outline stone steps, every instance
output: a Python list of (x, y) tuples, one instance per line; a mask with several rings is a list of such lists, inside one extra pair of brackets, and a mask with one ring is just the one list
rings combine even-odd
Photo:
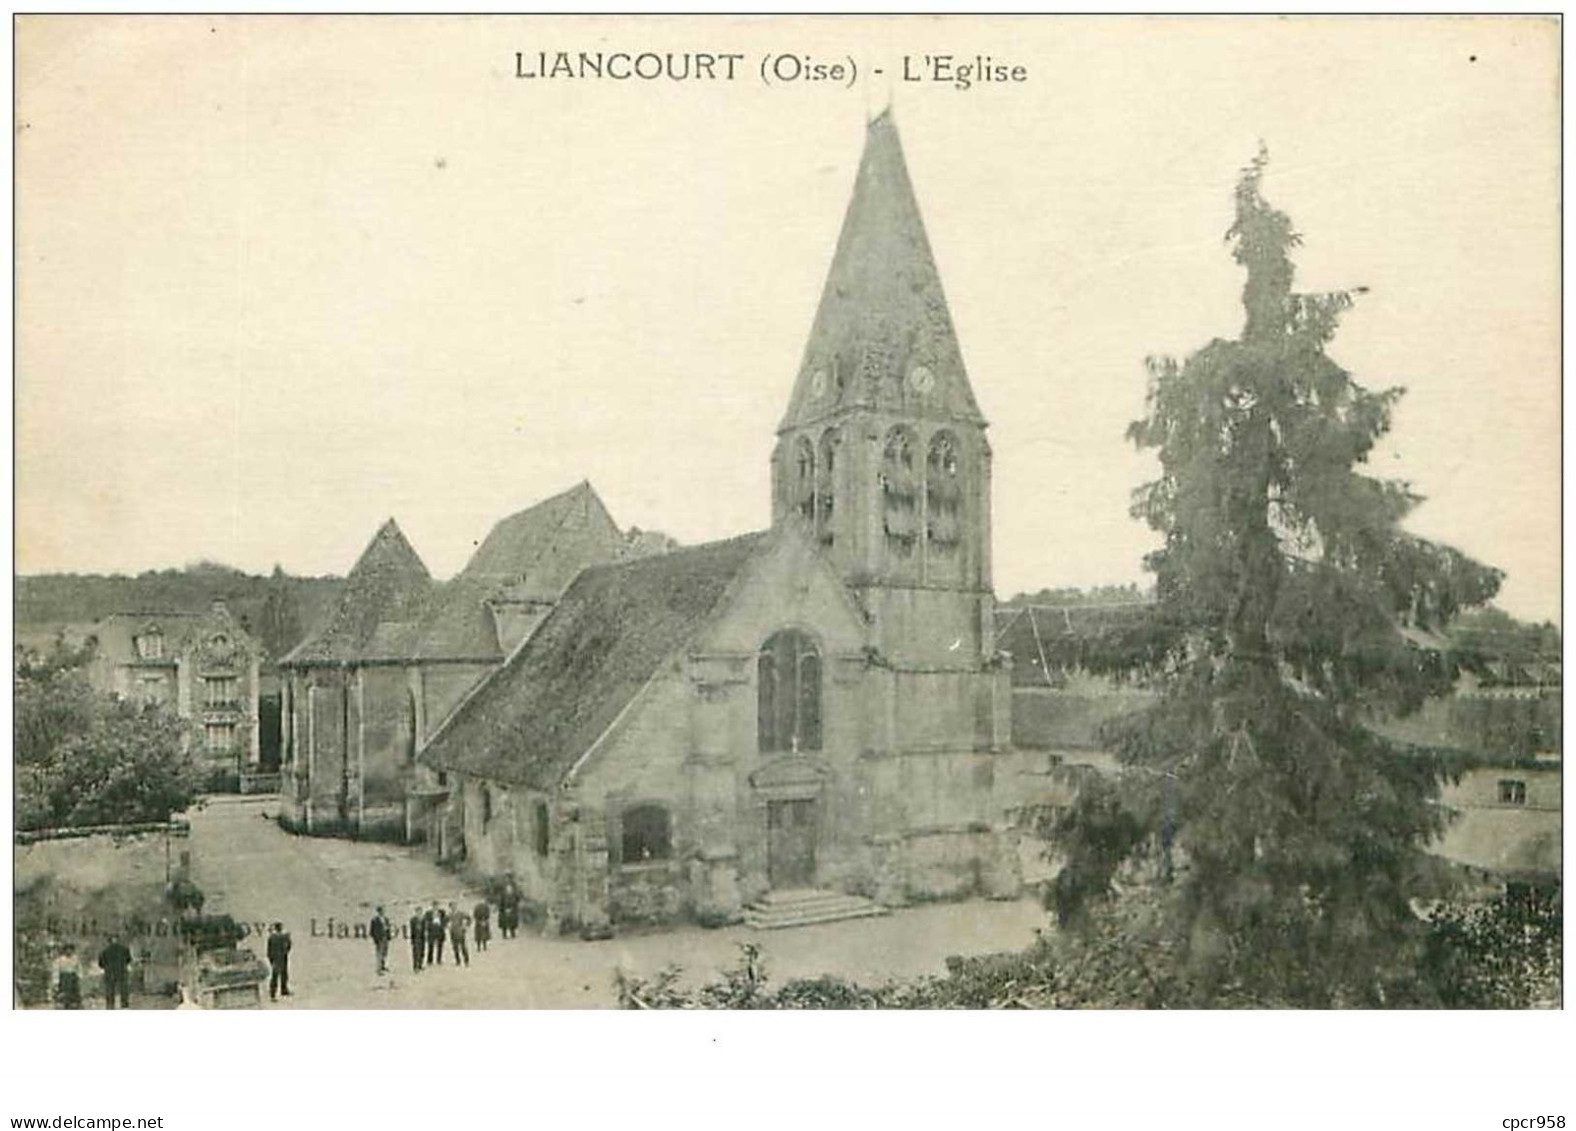
[(744, 909), (744, 922), (751, 927), (764, 930), (780, 929), (888, 914), (887, 908), (864, 898), (839, 892), (805, 889), (771, 892)]

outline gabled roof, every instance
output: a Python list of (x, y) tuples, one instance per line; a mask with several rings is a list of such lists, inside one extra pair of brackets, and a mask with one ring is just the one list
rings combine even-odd
[(906, 167), (890, 109), (869, 123), (860, 167), (790, 402), (779, 431), (797, 427), (854, 405), (880, 406), (912, 414), (982, 422), (964, 367), (959, 344)]
[(431, 595), (432, 583), (428, 571), (392, 517), (380, 527), (352, 569), (334, 609), (314, 631), (279, 662), (286, 665), (400, 658), (404, 637)]
[(770, 534), (765, 532), (585, 570), (573, 582), (536, 633), (457, 709), (424, 749), (421, 760), (434, 767), (545, 788), (554, 786), (606, 731), (664, 663), (693, 637)]
[(549, 602), (557, 598), (564, 583), (555, 570), (541, 568), (567, 528), (585, 529), (588, 524), (603, 519), (611, 530), (617, 529), (590, 483), (584, 482), (497, 522), (461, 573), (441, 587), (411, 639), (408, 651), (410, 659), (503, 660), (503, 656), (488, 600)]

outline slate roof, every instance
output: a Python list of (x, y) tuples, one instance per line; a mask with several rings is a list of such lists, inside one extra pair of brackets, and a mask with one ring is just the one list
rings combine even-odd
[(131, 612), (111, 613), (93, 624), (86, 637), (95, 640), (98, 655), (106, 660), (117, 662), (136, 659), (135, 637), (156, 627), (165, 639), (166, 645), (160, 663), (173, 663), (176, 655), (187, 646), (196, 627), (203, 621), (205, 614), (185, 611), (163, 611), (159, 612)]
[(559, 783), (580, 757), (600, 738), (667, 659), (678, 651), (712, 612), (769, 534), (757, 533), (646, 558), (586, 569), (574, 580), (537, 632), (460, 706), (424, 749), (421, 760), (430, 766), (547, 789)]
[(488, 599), (552, 601), (557, 598), (561, 583), (546, 585), (537, 582), (534, 567), (553, 550), (560, 531), (570, 521), (597, 510), (605, 517), (605, 506), (587, 481), (497, 522), (462, 572), (440, 588), (411, 638), (407, 654), (414, 660), (433, 659), (502, 661), (503, 656), (492, 615), (487, 606)]
[[(877, 405), (917, 415), (981, 421), (939, 276), (911, 184), (890, 109), (869, 123), (859, 170), (792, 395), (780, 431), (802, 425), (854, 405)], [(931, 387), (922, 390), (909, 378), (917, 365), (930, 371)]]
[(380, 527), (350, 573), (336, 605), (323, 622), (281, 661), (281, 665), (304, 665), (400, 658), (411, 627), (432, 594), (432, 582), (428, 571), (392, 517)]

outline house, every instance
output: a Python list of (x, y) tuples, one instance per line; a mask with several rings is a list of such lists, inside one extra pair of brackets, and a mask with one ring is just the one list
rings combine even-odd
[(463, 698), (539, 625), (570, 580), (585, 565), (613, 560), (628, 551), (628, 542), (589, 483), (583, 483), (498, 522), (460, 574), (445, 584), (437, 585), (392, 518), (380, 528), (352, 569), (338, 604), (312, 633), (279, 663), (286, 679), (283, 697), (286, 785), (280, 820), (298, 832), (430, 841), (441, 855), (444, 851), (442, 812), (434, 823), (434, 804), (447, 796), (445, 782), (416, 764), (414, 753)]
[(197, 736), (215, 790), (237, 790), (259, 771), (260, 677), (262, 647), (221, 600), (215, 600), (207, 612), (115, 613), (94, 624), (88, 640), (93, 649), (86, 671), (93, 687), (136, 702), (165, 704), (201, 728)]
[(890, 114), (872, 120), (836, 251), (771, 455), (771, 529), (637, 560), (590, 566), (578, 574), (532, 634), (438, 728), (418, 759), (451, 785), (447, 807), (470, 871), (509, 877), (559, 925), (597, 933), (615, 921), (727, 920), (772, 914), (817, 891), (849, 911), (973, 893), (1017, 894), (1017, 848), (1004, 824), (1010, 684), (995, 643), (990, 561), (991, 453)]

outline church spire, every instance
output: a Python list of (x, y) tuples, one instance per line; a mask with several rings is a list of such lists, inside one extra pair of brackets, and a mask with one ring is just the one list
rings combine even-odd
[(833, 259), (787, 411), (778, 431), (783, 432), (856, 406), (877, 407), (909, 415), (982, 423), (910, 180), (890, 106), (868, 123), (864, 151)]

